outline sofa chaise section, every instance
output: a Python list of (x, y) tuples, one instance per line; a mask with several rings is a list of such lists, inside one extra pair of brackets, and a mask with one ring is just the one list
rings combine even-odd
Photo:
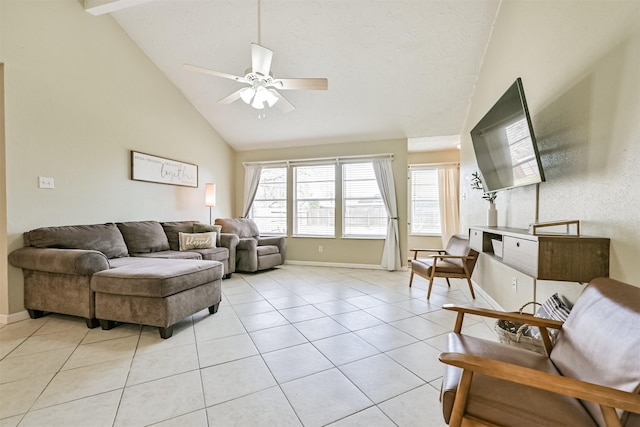
[(91, 278), (91, 287), (95, 294), (95, 314), (99, 321), (102, 329), (108, 330), (115, 326), (116, 322), (124, 322), (158, 327), (162, 339), (171, 337), (174, 325), (181, 320), (205, 308), (212, 314), (217, 312), (221, 298), (221, 280), (223, 273), (223, 265), (218, 262), (195, 260), (171, 260), (140, 258), (132, 258), (121, 267), (98, 272)]

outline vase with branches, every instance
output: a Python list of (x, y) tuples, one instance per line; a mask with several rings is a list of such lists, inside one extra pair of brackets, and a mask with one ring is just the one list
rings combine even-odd
[(472, 175), (471, 184), (471, 188), (474, 189), (483, 191), (483, 195), (482, 198), (490, 202), (490, 204), (494, 204), (494, 202), (497, 196), (497, 192), (493, 191), (489, 192), (485, 191), (483, 184), (478, 172), (474, 172)]
[(487, 212), (487, 225), (493, 227), (497, 226), (497, 211), (494, 202), (498, 194), (494, 191), (485, 191), (483, 184), (478, 172), (474, 172), (472, 175), (471, 184), (471, 188), (479, 190), (483, 192), (482, 198), (490, 202), (489, 208)]

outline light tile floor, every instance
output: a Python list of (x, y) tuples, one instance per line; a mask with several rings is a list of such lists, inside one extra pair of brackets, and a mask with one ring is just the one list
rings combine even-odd
[[(446, 303), (489, 307), (480, 297), (472, 301), (465, 281), (452, 279), (452, 289), (437, 281), (430, 301), (426, 301), (426, 280), (416, 277), (413, 288), (408, 288), (408, 272), (400, 272), (286, 265), (275, 270), (256, 274), (235, 274), (223, 283), (223, 301), (217, 314), (211, 316), (206, 309), (178, 323), (172, 338), (162, 341), (156, 328), (125, 324), (108, 331), (87, 329), (83, 319), (55, 314), (0, 326), (0, 427), (17, 426), (302, 426), (444, 426), (438, 396), (443, 367), (436, 358), (446, 344), (446, 333), (452, 329), (455, 315), (440, 308)], [(463, 332), (496, 341), (490, 323), (474, 316), (466, 316)]]

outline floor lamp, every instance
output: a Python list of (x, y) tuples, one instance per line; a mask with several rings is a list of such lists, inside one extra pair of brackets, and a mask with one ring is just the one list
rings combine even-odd
[(205, 206), (210, 208), (210, 226), (212, 223), (212, 207), (215, 207), (216, 203), (216, 185), (213, 183), (206, 183), (205, 186)]

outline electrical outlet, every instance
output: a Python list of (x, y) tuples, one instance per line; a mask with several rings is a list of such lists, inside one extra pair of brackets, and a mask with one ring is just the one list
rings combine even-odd
[(514, 292), (517, 292), (517, 279), (518, 278), (514, 277), (512, 279), (512, 284), (511, 284), (513, 293)]
[(323, 252), (323, 247), (324, 246), (320, 245), (318, 247), (318, 252), (321, 253)]
[(54, 187), (54, 179), (51, 177), (46, 177), (40, 176), (38, 179), (39, 188), (53, 189)]

